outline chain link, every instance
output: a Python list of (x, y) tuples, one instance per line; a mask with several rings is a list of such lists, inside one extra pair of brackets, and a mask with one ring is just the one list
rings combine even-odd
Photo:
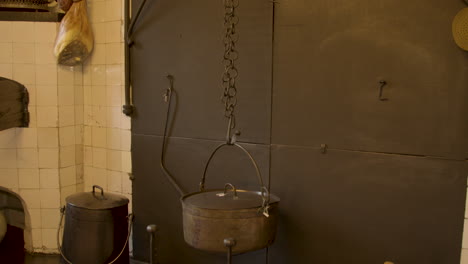
[(236, 80), (238, 73), (235, 63), (238, 58), (238, 53), (236, 49), (236, 45), (238, 38), (238, 34), (236, 29), (239, 19), (236, 14), (236, 9), (239, 3), (239, 0), (224, 0), (225, 15), (224, 20), (224, 57), (223, 55), (224, 72), (222, 78), (222, 87), (224, 91), (222, 101), (225, 107), (225, 117), (231, 120), (231, 129), (235, 128), (235, 108), (237, 104), (237, 93)]

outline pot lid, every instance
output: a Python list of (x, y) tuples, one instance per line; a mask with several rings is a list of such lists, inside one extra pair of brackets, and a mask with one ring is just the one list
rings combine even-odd
[[(185, 204), (199, 208), (208, 209), (230, 210), (243, 209), (257, 208), (262, 206), (263, 202), (262, 196), (260, 192), (242, 190), (238, 190), (226, 192), (226, 190), (220, 189), (215, 190), (209, 190), (201, 192), (192, 193), (185, 196), (181, 199)], [(270, 204), (277, 202), (279, 202), (279, 198), (275, 196), (270, 194)]]
[[(115, 194), (105, 193), (102, 187), (95, 185), (94, 184), (92, 192), (84, 192), (71, 195), (66, 198), (66, 203), (76, 207), (78, 207), (86, 209), (95, 210), (110, 209), (126, 205), (130, 202), (125, 196)], [(100, 191), (95, 191), (96, 188), (100, 189)]]

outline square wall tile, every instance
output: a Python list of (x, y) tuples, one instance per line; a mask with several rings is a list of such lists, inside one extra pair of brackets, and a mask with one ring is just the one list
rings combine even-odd
[(59, 166), (59, 149), (57, 148), (50, 148), (52, 149), (46, 148), (40, 148), (39, 151), (39, 168), (44, 169), (57, 169)]
[(13, 77), (13, 65), (11, 64), (4, 64), (0, 63), (0, 75), (6, 78), (12, 79)]
[(60, 171), (60, 186), (63, 187), (72, 185), (76, 184), (76, 167), (74, 166), (69, 166), (71, 167), (61, 168)]
[(35, 46), (35, 63), (36, 65), (49, 64), (55, 64), (56, 62), (56, 58), (53, 52), (54, 48), (54, 43), (36, 43)]
[(93, 86), (91, 91), (92, 97), (92, 105), (95, 106), (105, 106), (107, 102), (106, 87), (107, 86), (101, 85), (97, 86)]
[(11, 128), (9, 129), (0, 131), (0, 149), (9, 149), (16, 148), (16, 132), (15, 128)]
[(59, 132), (60, 144), (61, 147), (75, 145), (75, 126), (66, 126), (68, 127), (63, 127), (59, 128)]
[(55, 189), (60, 187), (59, 182), (59, 169), (41, 169), (39, 170), (40, 180), (40, 188)]
[(61, 168), (68, 167), (74, 165), (75, 165), (75, 145), (73, 145), (71, 146), (61, 147), (60, 150), (60, 166)]
[(34, 64), (35, 62), (35, 47), (34, 43), (15, 43), (13, 46), (13, 59), (14, 63), (21, 63)]
[(41, 209), (41, 216), (42, 228), (43, 228), (49, 229), (56, 228), (59, 226), (60, 216), (60, 210), (58, 209)]
[(59, 106), (71, 106), (75, 105), (75, 95), (74, 86), (73, 84), (71, 85), (59, 85), (58, 88), (58, 93), (59, 97), (58, 98), (58, 102)]
[(60, 193), (59, 189), (41, 189), (40, 192), (40, 208), (45, 209), (58, 209), (60, 206)]
[(115, 64), (117, 65), (107, 65), (106, 70), (106, 84), (109, 85), (117, 86), (119, 85), (123, 85), (122, 74), (123, 69), (122, 65), (121, 65)]
[(16, 169), (5, 169), (1, 168), (0, 171), (0, 185), (9, 189), (15, 189), (19, 188), (19, 183), (18, 170)]
[(40, 188), (40, 184), (39, 171), (38, 169), (18, 169), (19, 184), (19, 188), (22, 189), (36, 189)]
[(60, 145), (58, 145), (59, 141), (59, 135), (58, 128), (39, 128), (37, 129), (38, 141), (38, 147), (41, 148), (56, 148)]
[(40, 127), (57, 127), (58, 125), (58, 108), (53, 106), (38, 106), (37, 109), (37, 126)]
[(58, 83), (57, 70), (57, 66), (54, 64), (48, 64), (44, 65), (37, 65), (36, 68), (36, 84), (39, 85), (57, 85)]
[(106, 64), (110, 65), (111, 64), (124, 64), (124, 48), (123, 43), (118, 42), (120, 43), (110, 43), (106, 44)]
[(38, 139), (37, 128), (17, 128), (15, 129), (16, 133), (16, 142), (17, 148), (36, 148), (38, 143)]
[(121, 0), (107, 0), (106, 3), (105, 16), (105, 20), (108, 21), (121, 20), (122, 18), (122, 13), (123, 5)]
[(58, 112), (59, 110), (59, 125), (60, 127), (69, 126), (74, 126), (75, 124), (75, 110), (74, 106), (60, 106)]
[(39, 22), (34, 24), (34, 39), (36, 43), (54, 43), (56, 38), (57, 32), (57, 23), (53, 22)]
[(36, 68), (34, 64), (13, 64), (13, 79), (25, 85), (36, 84)]
[(15, 43), (34, 43), (35, 41), (35, 36), (34, 32), (35, 22), (18, 22), (16, 21), (11, 24), (12, 26), (12, 41)]
[(17, 150), (15, 149), (0, 149), (0, 168), (7, 169), (12, 169), (17, 168)]
[(93, 86), (101, 86), (106, 85), (106, 66), (104, 65), (92, 65), (91, 81)]
[(129, 130), (121, 130), (121, 150), (126, 151), (131, 151), (131, 131)]
[(57, 68), (58, 85), (61, 86), (74, 86), (74, 79), (75, 75), (73, 67), (59, 65)]
[(52, 106), (56, 107), (58, 104), (58, 89), (56, 85), (37, 85), (36, 88), (36, 92), (37, 96), (36, 103), (39, 106)]
[(25, 202), (28, 208), (33, 209), (39, 209), (41, 205), (40, 200), (40, 193), (39, 189), (20, 189), (20, 195)]
[(18, 168), (37, 168), (39, 167), (38, 158), (38, 152), (37, 148), (33, 148), (35, 149), (18, 149), (17, 152), (17, 164)]

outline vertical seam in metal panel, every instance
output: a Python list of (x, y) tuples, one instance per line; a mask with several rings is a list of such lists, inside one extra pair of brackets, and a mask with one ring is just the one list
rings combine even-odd
[(272, 144), (273, 122), (273, 101), (274, 73), (274, 48), (275, 20), (275, 1), (271, 1), (272, 7), (272, 18), (271, 35), (272, 33), (271, 42), (271, 73), (270, 94), (270, 126), (269, 130), (270, 134), (269, 143), (269, 170), (268, 177), (269, 175), (268, 184), (268, 189), (270, 192), (271, 188), (271, 176), (272, 148)]

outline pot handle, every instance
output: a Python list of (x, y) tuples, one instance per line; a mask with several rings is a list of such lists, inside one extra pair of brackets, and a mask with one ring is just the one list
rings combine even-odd
[(104, 191), (102, 187), (97, 185), (93, 185), (93, 191), (92, 189), (93, 195), (95, 193), (95, 189), (97, 188), (101, 190), (101, 195), (104, 196)]
[(226, 183), (224, 190), (224, 192), (222, 193), (218, 193), (217, 196), (222, 197), (226, 196), (226, 195), (228, 191), (229, 186), (230, 188), (234, 193), (234, 199), (238, 199), (237, 192), (237, 190), (234, 185), (230, 183)]
[(203, 176), (200, 183), (200, 191), (204, 191), (205, 189), (205, 184), (207, 171), (210, 164), (213, 158), (218, 151), (222, 148), (226, 146), (235, 146), (239, 148), (248, 156), (256, 171), (257, 178), (259, 182), (260, 186), (260, 191), (262, 195), (263, 198), (267, 199), (268, 202), (269, 200), (269, 195), (268, 191), (263, 182), (262, 177), (260, 171), (256, 162), (250, 153), (243, 147), (237, 143), (232, 144), (226, 143), (222, 143), (224, 144), (219, 145), (212, 153), (208, 160), (204, 170)]

